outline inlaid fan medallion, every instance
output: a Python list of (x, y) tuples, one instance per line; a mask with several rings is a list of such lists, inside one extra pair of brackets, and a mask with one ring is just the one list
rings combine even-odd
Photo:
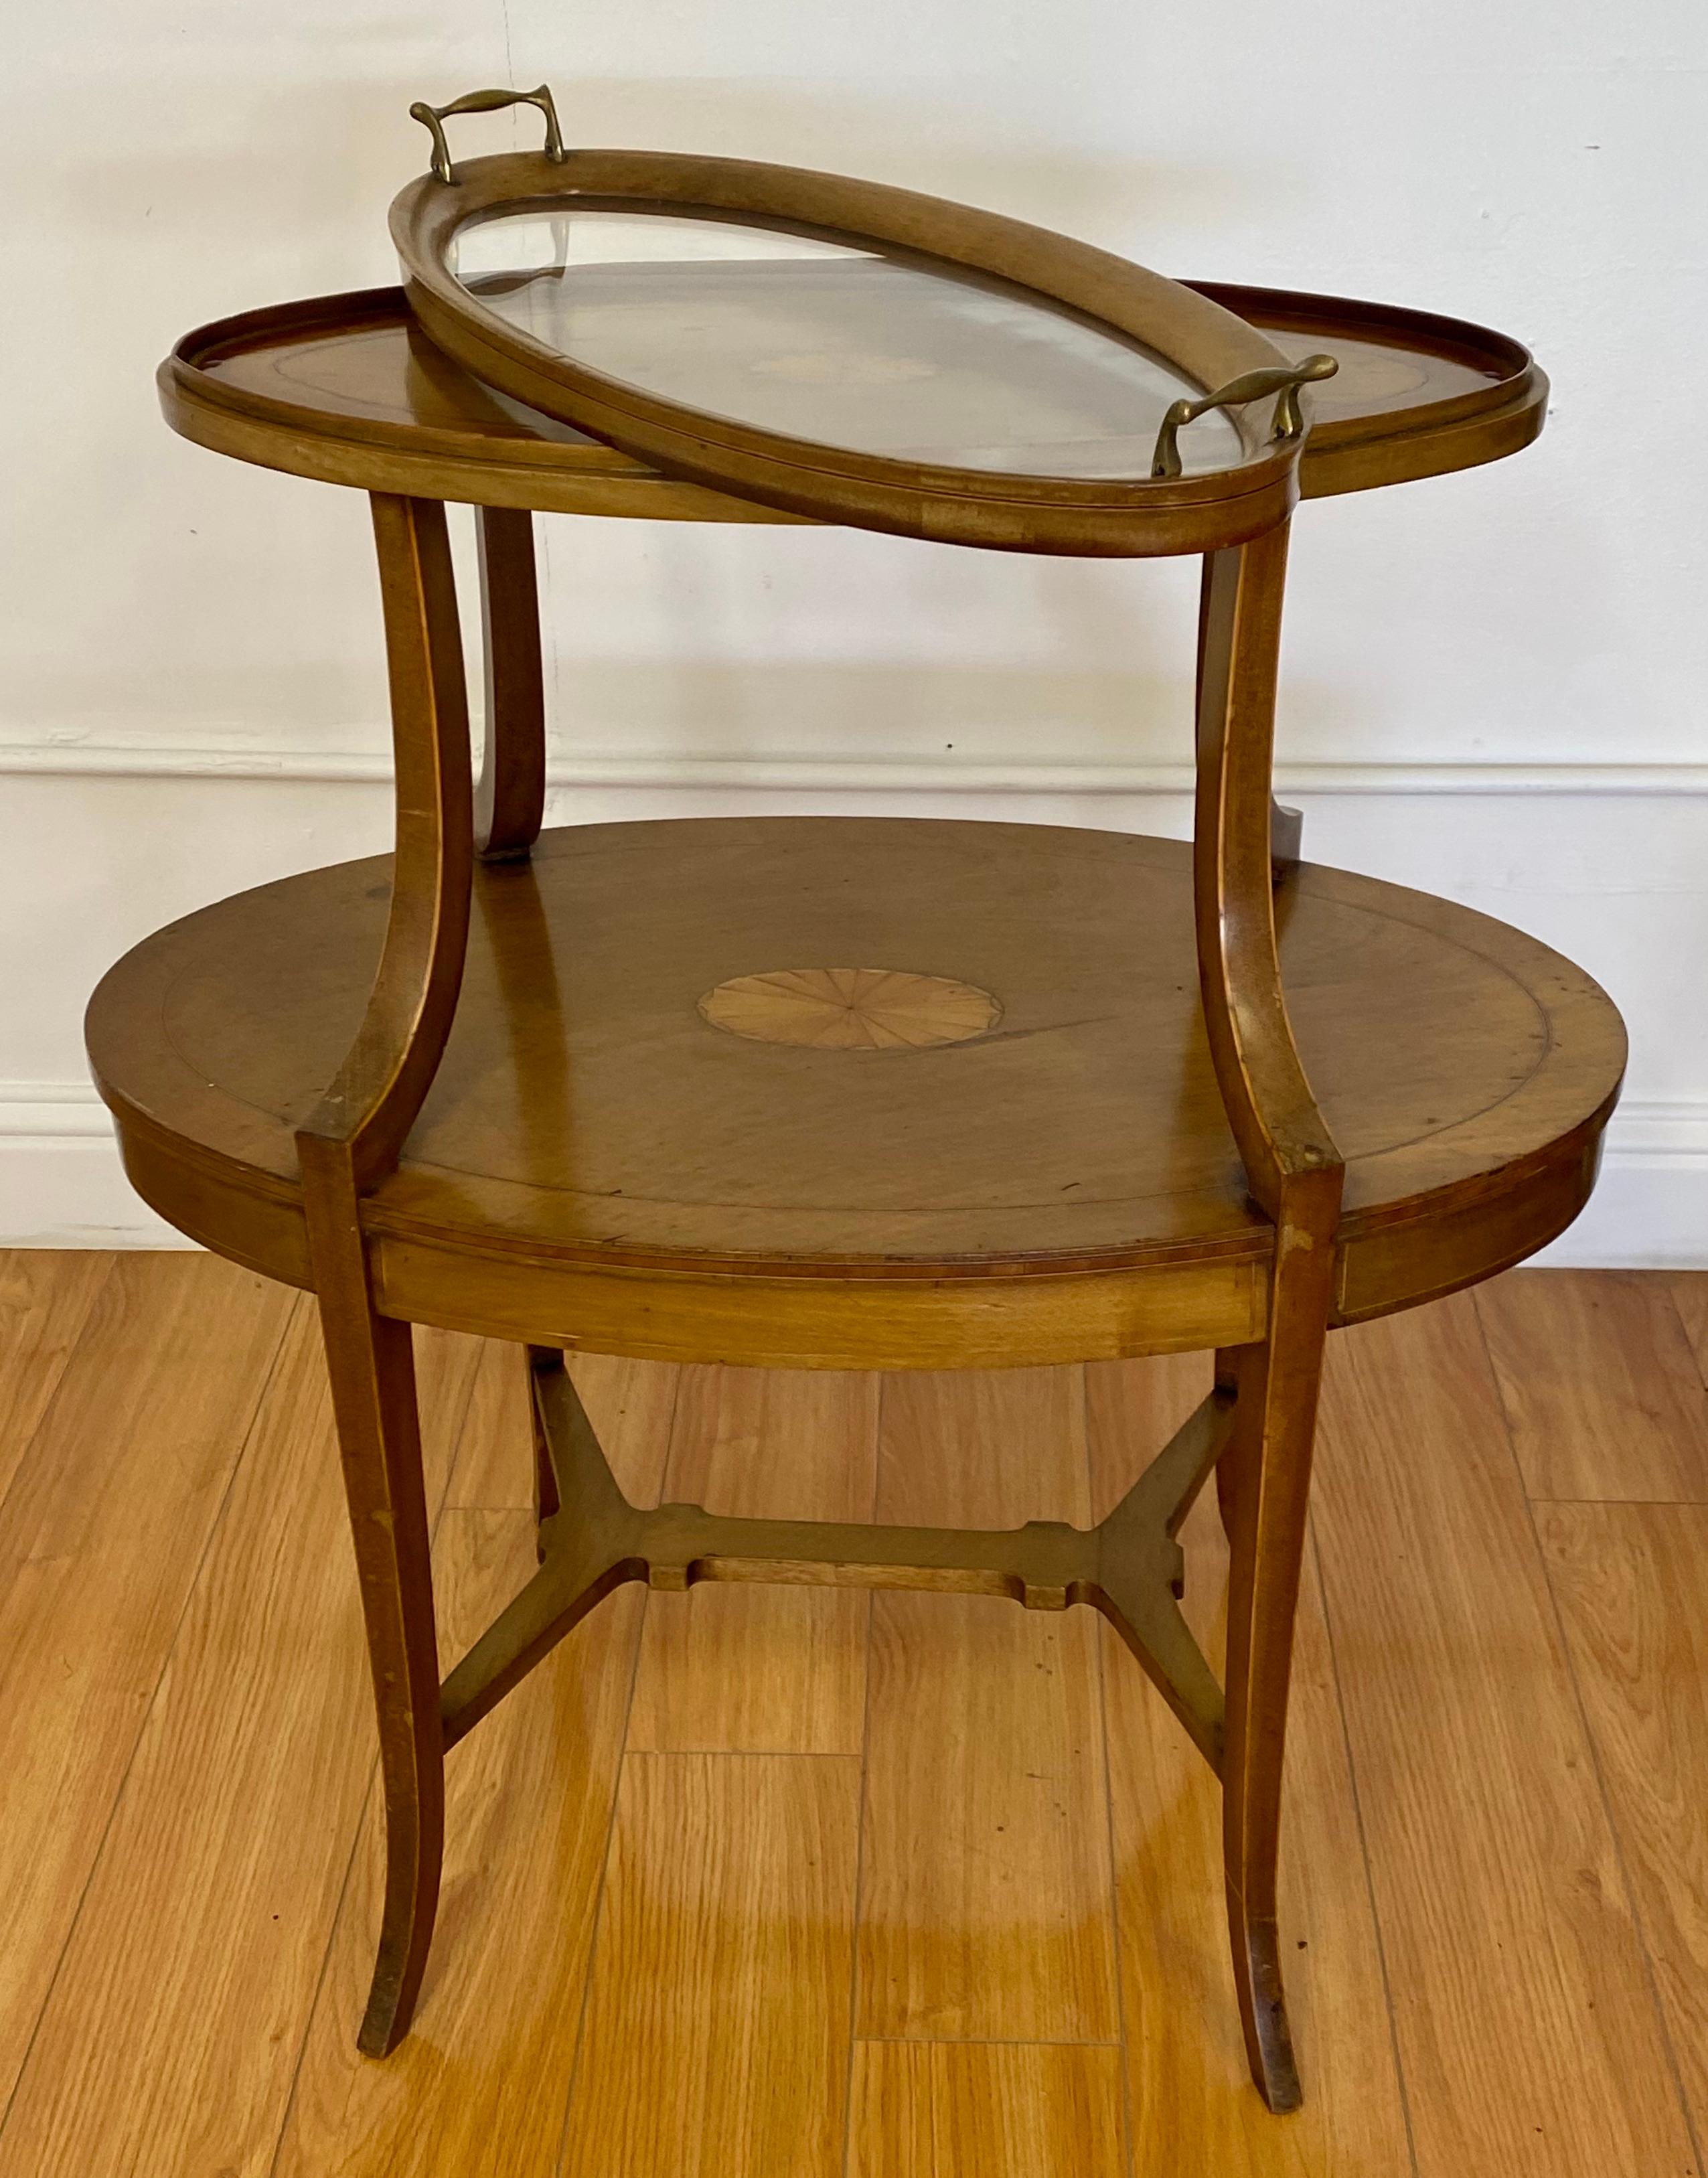
[(878, 968), (815, 967), (774, 971), (730, 979), (708, 992), (698, 1000), (698, 1010), (709, 1025), (751, 1040), (839, 1050), (876, 1050), (918, 1048), (962, 1042), (985, 1033), (1001, 1019), (1002, 1006), (988, 991), (961, 981), (910, 971)]

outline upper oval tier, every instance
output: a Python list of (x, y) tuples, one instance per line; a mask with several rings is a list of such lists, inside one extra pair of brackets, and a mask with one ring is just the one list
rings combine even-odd
[[(486, 386), (458, 366), (421, 331), (397, 287), (270, 306), (194, 329), (177, 343), (158, 374), (162, 406), (174, 429), (198, 443), (244, 461), (356, 488), (558, 512), (785, 524), (802, 517), (667, 475)], [(1306, 500), (1428, 477), (1505, 457), (1530, 442), (1544, 422), (1547, 380), (1519, 343), (1486, 327), (1389, 305), (1221, 284), (1206, 290), (1295, 358), (1325, 348), (1339, 361), (1338, 375), (1312, 391), (1314, 417), (1299, 463), (1300, 495)]]

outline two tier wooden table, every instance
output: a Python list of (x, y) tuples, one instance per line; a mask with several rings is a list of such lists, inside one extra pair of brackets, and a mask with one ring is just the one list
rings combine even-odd
[[(1269, 784), (1284, 560), (1295, 501), (1448, 471), (1516, 451), (1541, 429), (1546, 385), (1519, 346), (1470, 324), (1333, 298), (1176, 283), (1018, 222), (831, 177), (714, 159), (562, 150), (545, 92), (545, 151), (453, 166), (435, 112), (435, 165), (392, 210), (406, 286), (253, 312), (189, 335), (160, 372), (170, 423), (217, 451), (372, 495), (397, 777), (396, 853), (263, 885), (158, 932), (110, 971), (90, 1007), (89, 1048), (135, 1186), (173, 1224), (219, 1253), (319, 1298), (378, 1703), (389, 1849), (384, 1920), (361, 2047), (384, 2055), (408, 2030), (438, 1896), (444, 1756), (615, 1585), (725, 1580), (922, 1586), (1104, 1612), (1221, 1781), (1233, 1956), (1253, 2078), (1274, 2110), (1298, 2102), (1275, 1925), (1278, 1811), (1292, 1632), (1324, 1335), (1489, 1277), (1557, 1235), (1585, 1202), (1624, 1059), (1618, 1015), (1588, 977), (1530, 938), (1451, 903), (1307, 862)], [(1194, 841), (983, 823), (800, 818), (541, 827), (545, 748), (533, 513), (863, 524), (966, 548), (1202, 558)], [(1214, 1349), (1215, 1389), (1101, 1526), (985, 1534), (727, 1519), (623, 1501), (562, 1365), (565, 1349), (786, 1368), (994, 1368)], [(421, 1322), (515, 1342), (533, 1386), (541, 1570), (440, 1685), (409, 1327)], [(1232, 1546), (1225, 1688), (1181, 1617), (1180, 1519), (1213, 1470)], [(476, 783), (444, 502), (479, 509), (487, 730)]]

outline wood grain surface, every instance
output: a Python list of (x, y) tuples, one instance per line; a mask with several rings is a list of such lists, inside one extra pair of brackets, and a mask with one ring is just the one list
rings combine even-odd
[(1708, 2125), (1708, 1621), (1700, 1609), (1680, 1609), (1678, 1598), (1699, 1594), (1708, 1556), (1708, 1508), (1552, 1503), (1538, 1511), (1541, 1546), (1557, 1598), (1607, 1797), (1618, 1829), (1643, 1939), (1699, 2141)]
[(16, 2081), (167, 1660), (296, 1303), (279, 1289), (208, 1256), (120, 1256), (99, 1292), (0, 1508), (0, 1768), (5, 1819), (0, 1825), (0, 2093)]
[[(9, 1257), (0, 1272), (20, 1327), (7, 1396), (36, 1422), (3, 1504), (5, 1955), (0, 2044), (10, 2055), (0, 2178), (655, 2178), (660, 2170), (813, 2178), (1697, 2178), (1707, 2103), (1708, 1506), (1543, 1500), (1525, 1491), (1512, 1355), (1614, 1386), (1667, 1349), (1665, 1310), (1693, 1315), (1694, 1281), (1519, 1272), (1491, 1290), (1511, 1345), (1498, 1380), (1469, 1300), (1331, 1338), (1313, 1556), (1300, 1604), (1282, 1923), (1308, 2100), (1297, 2118), (1272, 2119), (1245, 2081), (1222, 1928), (1214, 1782), (1127, 1655), (1092, 1623), (971, 1599), (885, 1595), (868, 1683), (863, 1618), (792, 1644), (779, 1628), (698, 1621), (647, 1649), (652, 1718), (700, 1720), (690, 1752), (633, 1706), (643, 1621), (676, 1597), (616, 1596), (452, 1756), (446, 1924), (413, 2035), (382, 2065), (351, 2047), (377, 1915), (371, 1748), (357, 1601), (313, 1327), (303, 1307), (205, 1258)], [(1100, 1515), (1203, 1391), (1206, 1357), (966, 1376), (753, 1378), (580, 1356), (576, 1378), (636, 1497), (702, 1487), (769, 1513), (812, 1502), (917, 1519)], [(442, 1645), (447, 1659), (532, 1569), (531, 1475), (515, 1349), (420, 1333)], [(1214, 1650), (1226, 1551), (1208, 1499), (1187, 1523), (1187, 1612)], [(1675, 1376), (1644, 1457), (1689, 1473), (1708, 1393)], [(1555, 1457), (1592, 1469), (1617, 1442), (1618, 1410), (1557, 1400)], [(751, 1750), (808, 1719), (821, 1754)]]
[[(660, 1752), (708, 1750), (859, 1755), (865, 1732), (867, 1595), (861, 1592), (706, 1584), (650, 1598), (630, 1732), (630, 1747)], [(690, 1367), (681, 1371), (665, 1489), (668, 1499), (736, 1516), (862, 1522), (874, 1519), (879, 1380), (872, 1375)]]
[[(844, 1757), (634, 1754), (627, 1757), (611, 1842), (600, 1929), (565, 2142), (564, 2178), (711, 2178), (735, 2169), (804, 2178), (835, 2169), (846, 2127), (851, 1920), (854, 1913), (860, 1763)], [(741, 2055), (736, 2059), (725, 2030), (731, 2013), (741, 2016)]]
[(1708, 1423), (1694, 1354), (1667, 1280), (1639, 1273), (1544, 1271), (1516, 1273), (1475, 1295), (1528, 1494), (1543, 1499), (1708, 1501)]
[(1621, 1860), (1473, 1300), (1463, 1295), (1404, 1321), (1358, 1327), (1340, 1338), (1324, 1390), (1314, 1516), (1370, 1869), (1420, 2164), (1425, 2170), (1485, 2170), (1525, 2178), (1589, 2178), (1591, 2172), (1691, 2170), (1693, 2153)]
[(1122, 2088), (1119, 2052), (1113, 2048), (1070, 2044), (906, 2042), (862, 2043), (855, 2055), (847, 2178), (941, 2178), (947, 2172), (1001, 2172), (1005, 2178), (1075, 2178), (1119, 2170), (1123, 2158)]
[(1708, 1272), (1675, 1273), (1664, 1281), (1677, 1309), (1700, 1370), (1708, 1370)]
[[(1113, 2041), (1119, 2034), (1107, 1833), (1083, 1815), (1105, 1801), (1096, 1627), (1089, 1613), (1024, 1612), (999, 1600), (880, 1593), (872, 1598), (871, 1693), (868, 1721), (857, 2028), (863, 2037), (1079, 2042)], [(886, 1383), (876, 1517), (890, 1522), (1007, 1528), (1036, 1518), (1089, 1524), (1083, 1372), (1059, 1368), (995, 1377), (921, 1371)]]
[[(309, 2030), (276, 2170), (276, 2178), (326, 2178), (328, 2173), (386, 2172), (387, 2178), (550, 2178), (556, 2172), (621, 1757), (643, 1601), (631, 1593), (577, 1630), (561, 1651), (448, 1765), (445, 1922), (468, 1947), (468, 1973), (448, 1978), (430, 1967), (414, 2031), (383, 2065), (358, 2054), (349, 2028), (365, 1994), (381, 1879), (376, 1805), (371, 1797)], [(441, 1518), (435, 1553), (446, 1663), (473, 1639), (533, 1568), (534, 1530), (531, 1513), (449, 1509)]]
[[(502, 400), (435, 347), (415, 326), (401, 289), (392, 287), (271, 306), (196, 329), (178, 342), (157, 375), (161, 405), (172, 427), (199, 444), (254, 463), (348, 485), (512, 507), (643, 518), (786, 523), (802, 518), (660, 473), (537, 410)], [(1338, 376), (1312, 390), (1313, 423), (1298, 468), (1301, 496), (1363, 490), (1498, 459), (1526, 446), (1542, 427), (1548, 383), (1519, 343), (1477, 326), (1404, 309), (1218, 283), (1201, 290), (1265, 331), (1290, 360), (1327, 348), (1341, 364)]]
[(8, 1251), (0, 1269), (0, 1496), (8, 1489), (68, 1362), (77, 1339), (113, 1266), (113, 1257), (94, 1250), (68, 1252), (41, 1250)]
[[(1185, 844), (1087, 829), (900, 819), (738, 818), (571, 827), (544, 834), (530, 863), (477, 869), (469, 957), (448, 1048), (397, 1168), (363, 1203), (382, 1314), (650, 1357), (837, 1365), (999, 1365), (1247, 1343), (1259, 1337), (1273, 1228), (1250, 1203), (1205, 1038)], [(1362, 877), (1303, 864), (1287, 880), (1278, 935), (1292, 1032), (1346, 1174), (1337, 1312), (1360, 1316), (1476, 1278), (1541, 1244), (1580, 1206), (1624, 1059), (1619, 1018), (1592, 981), (1536, 941), (1469, 910)], [(90, 1050), (141, 1192), (189, 1233), (297, 1283), (308, 1280), (294, 1125), (348, 1051), (367, 999), (387, 912), (391, 863), (376, 858), (262, 886), (157, 933), (108, 974), (90, 1009)], [(873, 962), (989, 991), (1002, 1019), (968, 1041), (919, 1049), (822, 1050), (719, 1032), (698, 1006), (720, 983), (814, 960)]]
[[(342, 1889), (349, 1836), (367, 1788), (370, 1710), (318, 1322), (307, 1304), (298, 1304), (255, 1428), (193, 1589), (36, 2033), (35, 2063), (12, 2107), (4, 2149), (41, 2170), (254, 2167), (271, 2153), (290, 2092), (304, 2009), (313, 2003)], [(421, 1360), (430, 1491), (442, 1492), (481, 1352), (474, 1342), (425, 1333)], [(88, 2043), (88, 2019), (103, 2013), (130, 2021), (129, 2031)], [(216, 2077), (227, 2091), (211, 2105), (202, 2086)], [(187, 1802), (183, 1782), (194, 1772), (199, 1788)]]

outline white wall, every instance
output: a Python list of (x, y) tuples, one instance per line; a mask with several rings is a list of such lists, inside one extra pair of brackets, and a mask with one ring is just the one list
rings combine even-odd
[[(287, 10), (227, 0), (75, 0), (12, 14), (0, 102), (10, 324), (0, 352), (0, 1238), (159, 1238), (123, 1183), (81, 1067), (80, 1004), (107, 961), (156, 922), (241, 884), (383, 843), (383, 685), (364, 508), (357, 496), (238, 467), (176, 441), (154, 412), (152, 365), (189, 324), (257, 304), (392, 277), (383, 212), (426, 150), (406, 106), (489, 82), (554, 83), (569, 140), (727, 151), (838, 168), (960, 196), (1067, 229), (1169, 271), (1366, 295), (1482, 318), (1530, 342), (1555, 380), (1553, 417), (1536, 449), (1490, 469), (1302, 511), (1290, 601), (1282, 765), (1307, 811), (1307, 852), (1464, 898), (1562, 946), (1607, 983), (1632, 1023), (1634, 1058), (1600, 1196), (1562, 1250), (1582, 1261), (1708, 1261), (1708, 889), (1700, 845), (1708, 814), (1708, 458), (1692, 386), (1708, 337), (1708, 16), (1697, 0), (1508, 0), (1161, 6), (1125, 0), (872, 0), (811, 8), (757, 0), (567, 8), (535, 0), (302, 0)], [(552, 522), (544, 523), (559, 816), (719, 807), (906, 808), (1179, 829), (1189, 728), (1190, 567), (1019, 561), (845, 533)], [(470, 151), (532, 139), (528, 113), (463, 123)]]

